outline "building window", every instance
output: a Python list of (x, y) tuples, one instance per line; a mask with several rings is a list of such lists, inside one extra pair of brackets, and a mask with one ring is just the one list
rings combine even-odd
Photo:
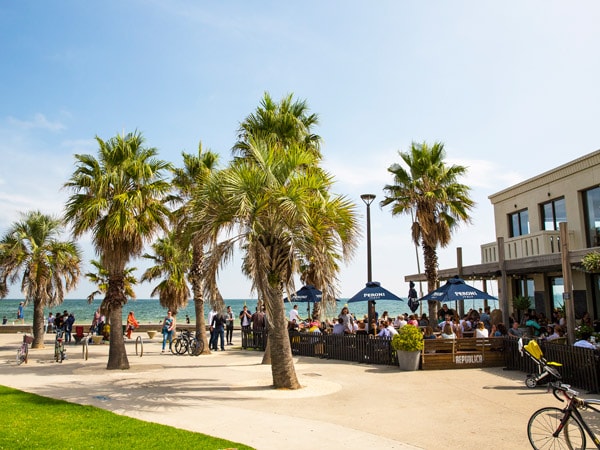
[(528, 210), (523, 210), (509, 215), (510, 229), (510, 237), (516, 237), (529, 234), (529, 225)]
[(549, 277), (550, 284), (551, 290), (551, 309), (553, 310), (559, 308), (564, 308), (564, 301), (563, 297), (564, 289), (564, 281), (562, 277)]
[(595, 187), (597, 188), (590, 189), (583, 192), (584, 211), (586, 223), (586, 232), (587, 246), (590, 247), (600, 246), (600, 187)]
[(566, 216), (566, 207), (564, 198), (560, 198), (543, 204), (541, 205), (542, 213), (542, 230), (559, 230), (559, 223), (567, 221)]

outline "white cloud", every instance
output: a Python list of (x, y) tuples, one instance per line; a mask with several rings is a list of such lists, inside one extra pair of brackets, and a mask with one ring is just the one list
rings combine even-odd
[(17, 119), (13, 117), (8, 117), (8, 123), (13, 126), (17, 127), (23, 130), (31, 130), (38, 129), (56, 132), (66, 129), (65, 125), (59, 121), (52, 121), (47, 119), (45, 115), (37, 112), (31, 120), (25, 120)]

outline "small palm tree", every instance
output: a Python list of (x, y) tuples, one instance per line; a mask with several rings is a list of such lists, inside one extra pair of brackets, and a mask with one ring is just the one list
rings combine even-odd
[[(202, 187), (212, 172), (217, 171), (218, 155), (210, 151), (204, 151), (200, 142), (197, 154), (182, 153), (183, 159), (183, 167), (173, 169), (173, 176), (172, 183), (176, 191), (170, 200), (178, 207), (174, 212), (173, 216), (176, 232), (174, 236), (180, 247), (191, 246), (192, 252), (192, 259), (188, 269), (188, 278), (191, 284), (195, 310), (197, 335), (204, 341), (203, 353), (210, 353), (209, 347), (205, 331), (206, 327), (204, 309), (204, 275), (202, 271), (202, 266), (204, 250), (204, 244), (195, 231), (195, 225), (192, 219), (192, 201), (195, 192)], [(223, 309), (223, 298), (219, 295), (211, 298), (212, 304), (219, 310)]]
[[(108, 288), (108, 271), (103, 267), (99, 261), (95, 260), (91, 260), (91, 264), (96, 270), (96, 272), (89, 272), (84, 275), (91, 282), (97, 286), (97, 290), (93, 292), (87, 297), (88, 303), (92, 303), (96, 296), (97, 295), (105, 295)], [(137, 284), (137, 280), (134, 274), (137, 269), (138, 268), (133, 267), (129, 268), (126, 268), (124, 272), (125, 277), (124, 280), (124, 290), (125, 294), (128, 299), (135, 299), (136, 295), (133, 288)]]
[(72, 241), (60, 241), (59, 237), (63, 229), (61, 221), (38, 211), (34, 211), (23, 215), (21, 221), (14, 223), (0, 241), (0, 297), (4, 298), (8, 293), (8, 284), (14, 283), (21, 277), (21, 289), (25, 298), (25, 304), (32, 302), (34, 306), (33, 329), (34, 339), (32, 348), (43, 348), (44, 326), (44, 308), (56, 306), (63, 302), (65, 293), (75, 288), (79, 279), (81, 258), (78, 246)]
[[(468, 172), (464, 166), (456, 165), (448, 166), (445, 161), (444, 144), (437, 142), (430, 146), (426, 143), (419, 144), (413, 142), (409, 152), (398, 152), (406, 167), (394, 163), (387, 169), (393, 176), (393, 183), (384, 187), (385, 197), (379, 204), (383, 206), (392, 205), (392, 216), (410, 214), (414, 218), (411, 230), (414, 243), (423, 247), (425, 273), (428, 283), (428, 292), (435, 290), (438, 282), (437, 272), (438, 268), (437, 246), (446, 247), (450, 242), (452, 231), (456, 229), (461, 222), (470, 223), (469, 211), (474, 207), (474, 202), (469, 196), (470, 189), (457, 181)], [(429, 316), (435, 318), (437, 314), (437, 301), (429, 301)]]
[(122, 307), (126, 304), (125, 283), (126, 264), (132, 259), (141, 255), (145, 244), (151, 240), (159, 230), (168, 228), (169, 211), (164, 202), (171, 187), (164, 177), (171, 165), (157, 158), (157, 149), (145, 147), (142, 135), (138, 132), (121, 136), (117, 136), (106, 141), (96, 137), (99, 146), (98, 158), (87, 154), (75, 154), (76, 168), (65, 187), (73, 192), (66, 204), (66, 218), (71, 225), (75, 238), (91, 232), (93, 243), (102, 265), (108, 271), (108, 285), (103, 305), (107, 311), (111, 326), (109, 355), (107, 369), (112, 370), (129, 368), (122, 331)]
[(187, 284), (186, 278), (186, 274), (189, 270), (192, 260), (189, 248), (181, 248), (172, 233), (165, 237), (158, 239), (152, 246), (154, 254), (144, 254), (143, 257), (154, 261), (155, 265), (147, 269), (143, 274), (140, 281), (153, 281), (161, 278), (161, 282), (155, 287), (151, 293), (152, 298), (158, 295), (161, 306), (170, 309), (175, 317), (179, 309), (187, 305), (190, 294), (190, 290)]

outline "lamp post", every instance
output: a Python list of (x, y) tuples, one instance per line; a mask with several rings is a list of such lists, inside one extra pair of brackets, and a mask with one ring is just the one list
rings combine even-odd
[[(373, 194), (362, 194), (361, 198), (367, 207), (367, 274), (368, 282), (372, 282), (372, 271), (371, 248), (371, 238), (370, 215), (370, 205), (374, 200), (376, 196)], [(375, 302), (372, 300), (368, 300), (368, 319), (367, 330), (370, 330), (372, 321), (375, 320)], [(373, 330), (373, 334), (376, 334), (377, 330), (375, 325), (375, 329)]]

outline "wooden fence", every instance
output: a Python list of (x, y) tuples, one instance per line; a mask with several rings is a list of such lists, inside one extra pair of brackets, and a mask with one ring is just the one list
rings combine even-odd
[[(570, 345), (539, 341), (545, 360), (561, 363), (562, 367), (557, 368), (562, 377), (562, 381), (569, 384), (578, 389), (582, 389), (592, 393), (600, 393), (600, 359), (597, 352), (591, 349), (576, 347)], [(513, 338), (505, 338), (505, 364), (508, 369), (518, 370), (527, 374), (538, 373), (538, 366), (533, 359), (525, 354), (521, 355), (518, 348), (518, 340)], [(523, 337), (523, 346), (531, 339)]]
[[(425, 347), (421, 357), (421, 369), (428, 370), (471, 368), (478, 367), (503, 367), (524, 372), (524, 374), (537, 373), (538, 367), (530, 357), (520, 354), (517, 339), (509, 337), (484, 339), (466, 338), (454, 340), (437, 339), (425, 341)], [(315, 357), (368, 364), (397, 365), (396, 353), (391, 349), (391, 339), (362, 335), (334, 335), (292, 331), (289, 336), (293, 355)], [(593, 393), (600, 393), (600, 358), (595, 350), (541, 341), (540, 345), (546, 359), (564, 364), (558, 369), (562, 376), (562, 381), (580, 389)], [(253, 330), (242, 330), (242, 347), (255, 349), (264, 351), (268, 336), (267, 330)], [(528, 338), (523, 338), (524, 345), (528, 342)]]

